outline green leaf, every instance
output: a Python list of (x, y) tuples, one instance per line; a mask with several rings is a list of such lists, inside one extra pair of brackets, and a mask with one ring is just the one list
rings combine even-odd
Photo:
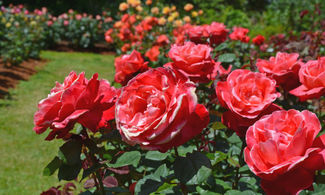
[(115, 164), (108, 164), (109, 167), (115, 168), (124, 166), (129, 165), (133, 165), (135, 167), (137, 166), (141, 158), (141, 153), (138, 151), (132, 151), (130, 152), (126, 152), (121, 155), (117, 160)]
[(169, 153), (162, 153), (158, 151), (148, 151), (145, 156), (145, 158), (150, 160), (157, 161), (161, 161), (167, 158), (168, 154)]
[(48, 165), (44, 168), (43, 173), (44, 176), (49, 176), (53, 174), (60, 166), (62, 163), (63, 162), (59, 159), (60, 158), (56, 156)]
[(215, 153), (208, 153), (207, 156), (211, 161), (212, 166), (213, 166), (226, 159), (227, 159), (227, 155), (224, 153), (220, 151), (216, 151)]
[(236, 58), (236, 55), (232, 53), (227, 53), (220, 55), (218, 58), (218, 62), (224, 62), (229, 63), (233, 62)]
[(154, 179), (158, 180), (156, 181), (161, 181), (161, 177), (165, 178), (165, 176), (166, 178), (169, 172), (167, 167), (166, 164), (164, 164), (159, 167), (158, 168), (154, 173), (153, 175)]
[(186, 183), (189, 185), (191, 185), (200, 184), (206, 181), (211, 174), (212, 170), (211, 169), (204, 166), (202, 166), (198, 171), (196, 175), (193, 176), (191, 180)]
[[(176, 178), (182, 183), (185, 184), (190, 181), (190, 184), (196, 184), (204, 182), (210, 174), (212, 170), (208, 171), (208, 169), (212, 168), (210, 160), (203, 154), (199, 152), (195, 151), (195, 152), (186, 154), (186, 157), (180, 157), (176, 158), (174, 166), (174, 170)], [(204, 166), (206, 167), (202, 169), (207, 172), (208, 172), (208, 176), (203, 173), (201, 169), (201, 172), (200, 169)]]
[(231, 157), (230, 156), (227, 160), (227, 161), (231, 166), (236, 167), (240, 167), (240, 165), (238, 161)]
[(225, 195), (256, 195), (259, 193), (256, 193), (250, 190), (240, 191), (234, 190), (230, 190), (226, 192)]
[(222, 187), (224, 190), (228, 190), (232, 189), (231, 185), (228, 183), (227, 183), (224, 181), (220, 179), (215, 179), (216, 184), (222, 186)]
[(226, 129), (227, 127), (221, 122), (215, 122), (214, 124), (213, 122), (212, 128), (216, 130)]
[(214, 192), (213, 192), (206, 190), (202, 189), (199, 185), (198, 187), (197, 185), (196, 190), (200, 195), (221, 195), (221, 194)]
[(64, 180), (68, 181), (73, 180), (77, 177), (80, 171), (82, 166), (81, 162), (79, 163), (74, 165), (62, 164), (59, 169), (58, 176), (59, 180)]
[(65, 163), (69, 165), (72, 165), (77, 164), (81, 161), (80, 158), (82, 144), (80, 141), (76, 140), (70, 140), (62, 145), (60, 148), (58, 155), (61, 160)]

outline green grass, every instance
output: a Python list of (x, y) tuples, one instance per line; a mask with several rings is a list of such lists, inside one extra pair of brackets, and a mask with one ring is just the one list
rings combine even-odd
[(59, 140), (47, 141), (44, 140), (48, 131), (41, 135), (37, 135), (33, 130), (33, 115), (37, 109), (37, 105), (40, 100), (46, 97), (52, 87), (54, 87), (55, 81), (62, 82), (72, 69), (78, 73), (84, 71), (89, 79), (95, 72), (99, 72), (99, 78), (103, 78), (112, 81), (114, 75), (113, 56), (83, 53), (66, 53), (46, 51), (42, 53), (41, 57), (50, 61), (28, 80), (20, 82), (16, 89), (11, 91), (11, 100), (0, 100), (0, 130), (1, 134), (0, 139), (0, 194), (40, 194), (42, 191), (59, 184), (56, 173), (50, 177), (42, 175), (43, 168), (53, 159), (57, 152), (61, 142)]

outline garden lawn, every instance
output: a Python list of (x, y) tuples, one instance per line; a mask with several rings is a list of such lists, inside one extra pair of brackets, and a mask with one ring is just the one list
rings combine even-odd
[(44, 51), (41, 55), (42, 58), (49, 60), (47, 64), (39, 69), (38, 73), (32, 76), (29, 81), (21, 81), (15, 90), (11, 90), (11, 100), (0, 100), (0, 130), (1, 134), (0, 139), (0, 194), (39, 194), (52, 186), (60, 185), (57, 178), (57, 172), (50, 177), (42, 175), (43, 169), (56, 155), (61, 142), (57, 140), (49, 141), (44, 141), (48, 131), (41, 135), (37, 135), (33, 130), (33, 115), (37, 109), (37, 105), (40, 100), (47, 97), (47, 95), (54, 86), (56, 81), (62, 82), (72, 69), (78, 73), (85, 71), (88, 79), (97, 71), (99, 74), (99, 78), (104, 78), (112, 82), (114, 74), (114, 56), (83, 53), (68, 53)]

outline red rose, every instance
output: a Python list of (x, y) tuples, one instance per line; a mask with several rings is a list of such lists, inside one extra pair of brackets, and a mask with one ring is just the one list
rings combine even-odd
[(114, 109), (118, 91), (113, 86), (112, 88), (107, 80), (97, 80), (98, 75), (94, 74), (92, 78), (88, 81), (84, 76), (84, 72), (78, 75), (74, 72), (71, 72), (68, 77), (66, 77), (63, 84), (57, 83), (55, 87), (51, 91), (47, 98), (40, 101), (37, 112), (35, 113), (34, 120), (35, 125), (34, 130), (37, 134), (40, 134), (47, 130), (47, 128), (51, 128), (52, 130), (47, 137), (46, 140), (51, 140), (55, 138), (66, 138), (70, 136), (69, 131), (73, 128), (75, 123), (79, 123), (94, 132), (101, 128), (105, 128), (109, 127), (108, 121), (114, 119)]
[(168, 45), (169, 44), (169, 40), (167, 36), (168, 35), (161, 35), (157, 37), (156, 41), (157, 45), (161, 46)]
[(208, 28), (207, 30), (207, 25), (202, 25), (204, 26), (192, 26), (187, 28), (186, 31), (187, 34), (189, 39), (193, 42), (198, 44), (205, 43), (206, 43), (206, 39), (209, 37)]
[(299, 72), (299, 78), (302, 85), (297, 88), (290, 91), (290, 93), (300, 98), (301, 101), (304, 101), (308, 99), (317, 98), (325, 94), (325, 57), (322, 57), (317, 60), (308, 61), (306, 64), (302, 66)]
[(106, 31), (105, 34), (105, 41), (108, 43), (113, 43), (113, 38), (112, 40), (111, 34), (113, 31), (113, 29), (110, 29)]
[(252, 39), (253, 44), (257, 45), (258, 46), (263, 44), (265, 40), (264, 36), (260, 35), (258, 35)]
[(116, 104), (116, 119), (117, 127), (124, 141), (132, 145), (139, 144), (143, 149), (154, 150), (158, 150), (165, 153), (169, 148), (180, 146), (200, 133), (209, 123), (209, 115), (207, 109), (202, 105), (197, 103), (197, 97), (195, 93), (195, 84), (190, 81), (181, 73), (172, 69), (159, 67), (161, 68), (151, 69), (138, 75), (134, 78), (123, 88), (120, 96)]
[(115, 60), (115, 72), (116, 70), (115, 77), (115, 81), (123, 85), (126, 85), (128, 81), (134, 77), (137, 73), (146, 71), (148, 68), (147, 63), (148, 65), (148, 62), (144, 62), (144, 60), (139, 52), (135, 50), (134, 49), (130, 55), (124, 55), (121, 57), (117, 57)]
[(281, 95), (277, 93), (275, 88), (277, 83), (273, 80), (268, 78), (264, 74), (241, 69), (237, 69), (229, 74), (225, 82), (218, 82), (216, 87), (216, 91), (220, 104), (229, 110), (227, 112), (223, 113), (222, 120), (225, 125), (229, 128), (235, 131), (241, 137), (245, 136), (247, 128), (260, 118), (263, 115), (271, 113), (275, 110), (281, 109), (272, 103), (277, 98)]
[(202, 44), (197, 45), (191, 42), (187, 42), (182, 46), (173, 45), (169, 51), (168, 56), (172, 59), (173, 63), (170, 64), (173, 68), (180, 71), (187, 76), (194, 82), (209, 82), (213, 76), (213, 71), (218, 64), (213, 61), (210, 54), (212, 50), (210, 46)]
[(325, 169), (325, 164), (324, 160), (325, 156), (324, 146), (325, 136), (316, 137), (322, 127), (316, 115), (306, 110), (300, 112), (296, 110), (288, 110), (274, 111), (271, 115), (264, 116), (248, 129), (246, 136), (247, 146), (244, 151), (245, 156), (245, 160), (252, 172), (262, 179), (261, 186), (268, 195), (289, 194), (297, 194), (302, 190), (311, 187), (314, 180), (315, 170)]
[(249, 31), (248, 29), (240, 27), (234, 27), (233, 32), (229, 35), (230, 39), (234, 40), (238, 40), (245, 43), (248, 43), (250, 38), (247, 36), (246, 36)]
[(149, 58), (150, 61), (157, 61), (158, 59), (158, 57), (160, 53), (159, 49), (161, 48), (158, 46), (154, 46), (150, 49), (146, 51), (148, 52), (145, 53), (145, 56)]
[(208, 27), (208, 31), (210, 38), (210, 45), (214, 45), (215, 44), (217, 45), (225, 41), (227, 37), (227, 35), (229, 31), (223, 23), (212, 22)]
[(276, 80), (277, 81), (277, 85), (281, 85), (285, 90), (290, 90), (299, 86), (299, 80), (298, 73), (301, 65), (303, 64), (301, 60), (298, 60), (299, 54), (295, 53), (290, 54), (286, 53), (278, 52), (276, 55), (276, 57), (272, 57), (268, 60), (266, 60), (258, 59), (256, 65), (257, 66), (259, 71)]
[(131, 47), (132, 46), (128, 43), (126, 43), (121, 47), (121, 51), (124, 53), (126, 53)]

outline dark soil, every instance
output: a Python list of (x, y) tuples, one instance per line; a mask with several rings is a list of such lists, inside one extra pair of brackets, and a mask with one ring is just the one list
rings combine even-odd
[(25, 61), (19, 65), (15, 66), (6, 66), (2, 63), (0, 61), (0, 98), (4, 98), (9, 92), (9, 88), (14, 88), (18, 83), (21, 80), (28, 80), (30, 76), (37, 72), (35, 67), (39, 67), (45, 65), (46, 61), (47, 60), (37, 60), (31, 59), (26, 61)]

